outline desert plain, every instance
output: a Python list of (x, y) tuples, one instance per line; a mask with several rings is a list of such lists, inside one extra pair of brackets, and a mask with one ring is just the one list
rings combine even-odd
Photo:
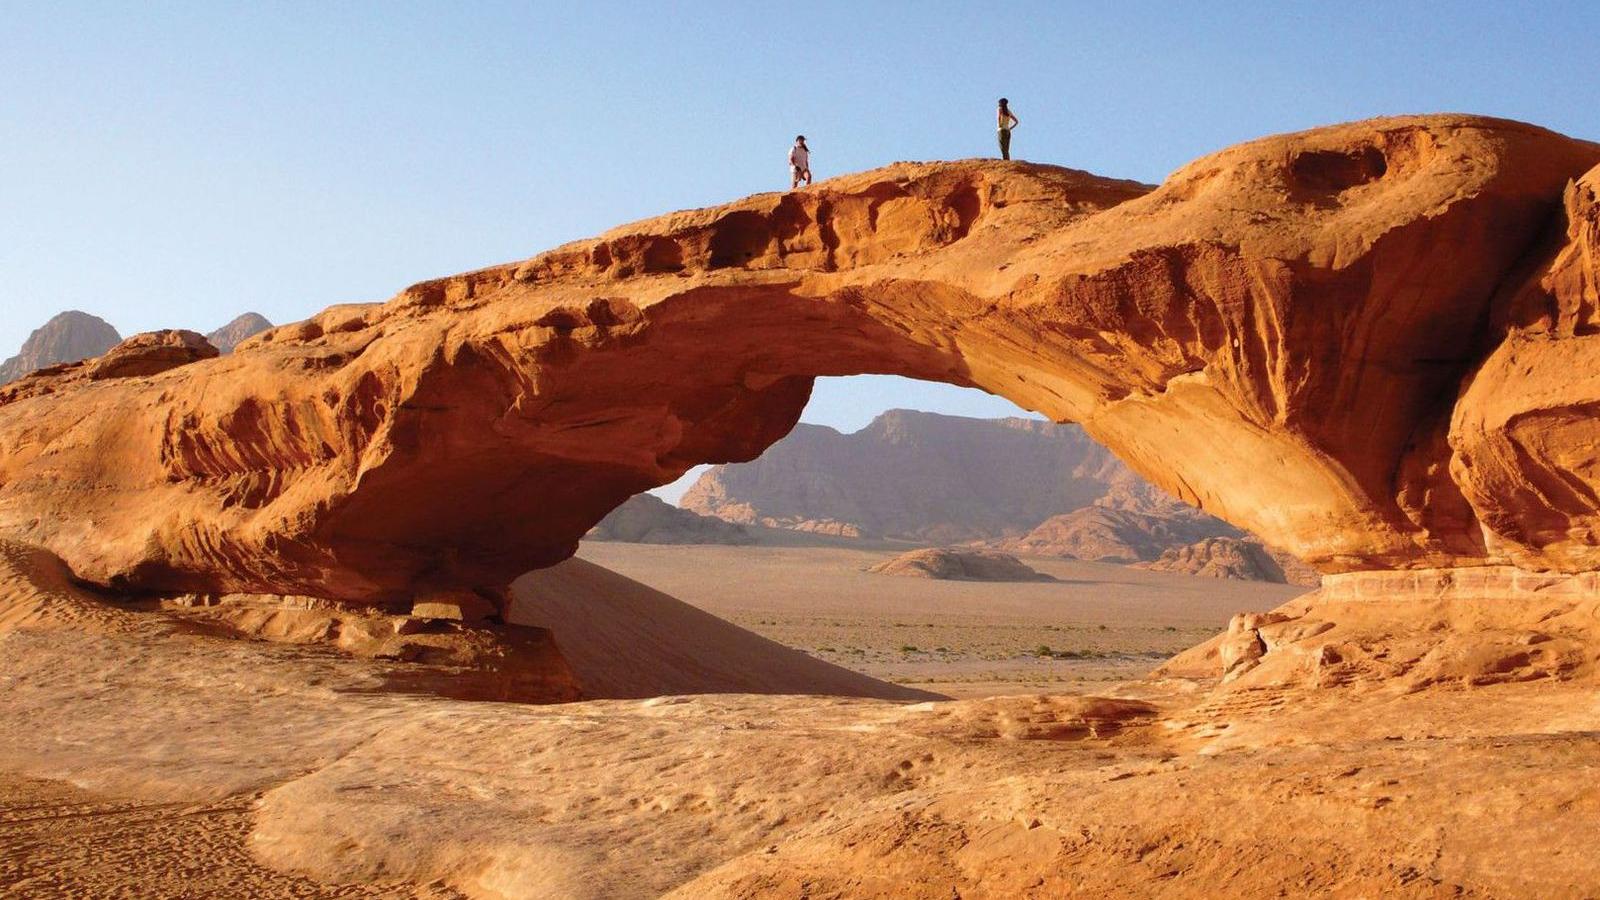
[(1236, 612), (1264, 612), (1308, 590), (1303, 587), (1170, 575), (1111, 564), (1062, 559), (1024, 558), (1031, 568), (1059, 579), (1041, 583), (958, 581), (884, 577), (866, 569), (898, 554), (899, 548), (687, 546), (597, 543), (584, 545), (578, 556), (661, 590), (742, 627), (825, 660), (878, 678), (952, 696), (1094, 690), (1095, 683), (1139, 679), (1167, 658), (1218, 633)]

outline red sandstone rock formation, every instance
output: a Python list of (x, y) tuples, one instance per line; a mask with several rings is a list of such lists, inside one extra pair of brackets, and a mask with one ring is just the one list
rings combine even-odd
[[(1466, 381), (1451, 414), (1446, 448), (1431, 445), (1430, 465), (1447, 471), (1465, 497), (1451, 497), (1447, 511), (1458, 528), (1474, 521), (1482, 525), (1486, 555), (1534, 570), (1583, 571), (1597, 569), (1597, 547), (1600, 543), (1600, 167), (1567, 187), (1555, 237), (1544, 241), (1497, 298), (1485, 345), (1493, 348)], [(1413, 499), (1419, 506), (1434, 499), (1424, 494)]]
[(695, 463), (749, 460), (794, 426), (814, 376), (880, 372), (979, 387), (1083, 428), (1157, 485), (1328, 571), (1500, 564), (1574, 571), (1600, 569), (1592, 413), (1600, 379), (1594, 363), (1594, 176), (1567, 188), (1600, 160), (1600, 147), (1522, 124), (1458, 115), (1373, 120), (1253, 141), (1190, 163), (1157, 188), (1024, 163), (901, 164), (819, 185), (638, 223), (521, 262), (416, 285), (385, 304), (339, 307), (253, 338), (232, 354), (150, 374), (59, 381), (0, 401), (0, 534), (50, 548), (88, 582), (155, 591), (270, 591), (397, 605), (432, 590), (499, 589), (520, 572), (567, 557), (585, 530), (632, 493), (673, 480)]
[(46, 367), (0, 387), (0, 407), (30, 398), (68, 392), (85, 382), (155, 375), (194, 362), (219, 356), (217, 350), (198, 333), (182, 330), (166, 330), (137, 334), (117, 344), (102, 355), (88, 359)]

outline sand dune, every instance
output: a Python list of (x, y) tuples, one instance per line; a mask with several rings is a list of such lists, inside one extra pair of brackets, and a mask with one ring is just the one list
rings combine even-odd
[(549, 568), (526, 574), (514, 583), (509, 622), (552, 628), (561, 650), (579, 680), (586, 698), (642, 698), (666, 695), (711, 693), (816, 694), (902, 700), (927, 699), (939, 696), (867, 677), (769, 640), (640, 583), (577, 557)]

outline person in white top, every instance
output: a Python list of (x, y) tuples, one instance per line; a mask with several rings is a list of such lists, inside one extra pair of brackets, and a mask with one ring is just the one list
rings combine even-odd
[(1010, 111), (1007, 98), (999, 98), (997, 114), (998, 122), (998, 140), (1002, 158), (1006, 160), (1010, 159), (1010, 146), (1011, 132), (1021, 121)]
[(812, 176), (809, 166), (809, 152), (804, 135), (797, 136), (788, 156), (791, 170), (791, 190), (798, 188), (802, 179), (808, 187), (812, 182)]

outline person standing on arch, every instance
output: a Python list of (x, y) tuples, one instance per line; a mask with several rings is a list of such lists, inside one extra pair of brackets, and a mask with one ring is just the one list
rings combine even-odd
[(1007, 98), (1001, 97), (998, 102), (997, 118), (999, 147), (1002, 159), (1010, 160), (1010, 148), (1011, 130), (1021, 122), (1010, 110)]
[(798, 135), (792, 147), (788, 157), (791, 169), (791, 190), (797, 189), (803, 179), (808, 187), (812, 182), (812, 175), (809, 166), (809, 152), (804, 135)]

